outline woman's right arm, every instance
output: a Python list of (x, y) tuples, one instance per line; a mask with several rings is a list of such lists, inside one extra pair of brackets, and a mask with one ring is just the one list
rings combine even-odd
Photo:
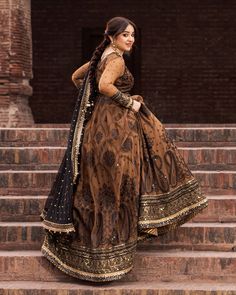
[(84, 64), (75, 71), (72, 75), (72, 80), (76, 87), (79, 88), (81, 85), (83, 81), (83, 79), (88, 69), (89, 65), (90, 62), (88, 62)]

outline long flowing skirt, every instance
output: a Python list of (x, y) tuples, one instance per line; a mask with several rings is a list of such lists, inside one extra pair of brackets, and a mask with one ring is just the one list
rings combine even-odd
[(164, 234), (187, 221), (207, 206), (207, 200), (200, 190), (198, 183), (185, 163), (172, 140), (168, 137), (162, 124), (144, 104), (138, 113), (119, 106), (109, 98), (104, 96), (99, 96), (92, 116), (85, 127), (81, 153), (81, 176), (74, 197), (73, 219), (76, 231), (72, 234), (46, 232), (45, 238), (42, 248), (43, 254), (55, 265), (60, 269), (70, 275), (81, 279), (93, 281), (109, 281), (119, 279), (132, 269), (138, 242), (147, 239)]

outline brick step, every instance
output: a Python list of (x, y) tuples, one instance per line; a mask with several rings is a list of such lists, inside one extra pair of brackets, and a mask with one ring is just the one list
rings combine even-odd
[(47, 196), (0, 196), (0, 207), (1, 209), (0, 222), (12, 221), (17, 222), (17, 221), (28, 222), (26, 221), (31, 222), (40, 221), (40, 215), (42, 211)]
[(207, 251), (235, 251), (236, 231), (236, 223), (198, 223), (188, 222), (174, 230), (170, 232), (151, 241), (146, 241), (139, 244), (139, 249), (148, 250), (148, 249), (159, 250), (175, 249), (184, 250)]
[[(35, 123), (35, 124), (31, 126), (34, 128), (68, 128), (68, 129), (70, 128), (70, 124), (68, 123)], [(228, 123), (230, 124), (224, 124), (224, 126), (229, 127), (236, 127), (236, 124), (231, 123), (233, 124)], [(176, 127), (178, 126), (173, 126)], [(219, 125), (221, 125), (220, 123)]]
[(56, 170), (36, 171), (24, 171), (7, 170), (3, 171), (0, 171), (0, 195), (6, 195), (10, 194), (17, 195), (48, 195), (48, 191), (49, 192), (56, 175), (57, 171)]
[(49, 128), (37, 128), (31, 127), (33, 128), (0, 128), (0, 145), (3, 146), (60, 146), (66, 146), (69, 132), (68, 128), (61, 127)]
[(203, 141), (183, 142), (179, 142), (174, 140), (175, 145), (179, 148), (194, 147), (200, 147), (198, 148), (205, 147), (210, 147), (214, 148), (219, 147), (225, 148), (226, 147), (233, 147), (234, 149), (235, 145), (236, 147), (235, 142), (231, 142), (223, 141), (225, 142), (215, 141), (217, 142), (211, 141)]
[(236, 222), (236, 195), (225, 195), (213, 196), (207, 195), (208, 201), (208, 207), (203, 210), (202, 213), (200, 213), (191, 220), (194, 222), (216, 222), (225, 223), (230, 222), (228, 223)]
[(0, 147), (0, 170), (14, 169), (15, 170), (57, 170), (65, 152), (65, 147), (45, 147), (39, 146), (37, 147)]
[[(200, 251), (176, 251), (171, 250), (165, 251), (153, 251), (137, 251), (134, 266), (131, 272), (119, 281), (159, 282), (162, 281), (182, 282), (187, 280), (208, 282), (212, 280), (213, 286), (215, 281), (224, 283), (229, 282), (235, 283), (236, 277), (236, 252)], [(0, 281), (17, 281), (21, 280), (28, 281), (66, 281), (75, 280), (57, 269), (38, 251), (0, 251)]]
[[(165, 126), (169, 128), (192, 128), (201, 127), (201, 128), (205, 127), (209, 128), (210, 127), (223, 127), (221, 126), (228, 127), (236, 127), (236, 123), (223, 123), (225, 124), (219, 123), (178, 123), (165, 123)], [(53, 128), (58, 127), (63, 128), (61, 127), (67, 128), (71, 127), (69, 123), (36, 123), (31, 127), (38, 128)]]
[(102, 284), (77, 280), (72, 281), (74, 282), (52, 282), (30, 281), (26, 281), (0, 282), (0, 291), (2, 295), (37, 295), (41, 294), (46, 295), (102, 295), (126, 295), (130, 294), (135, 295), (231, 295), (236, 294), (236, 283), (200, 282), (192, 282), (188, 281), (178, 282), (120, 282), (119, 280), (112, 282)]
[[(0, 128), (0, 145), (3, 146), (52, 146), (66, 146), (69, 128), (63, 127), (45, 128), (43, 127), (35, 128)], [(227, 126), (221, 125), (217, 127), (212, 126), (196, 127), (186, 127), (184, 124), (183, 127), (170, 127), (166, 126), (166, 130), (171, 138), (182, 145), (194, 145), (194, 144), (203, 146), (207, 145), (211, 146), (212, 144), (221, 146), (228, 145), (232, 145), (236, 146), (236, 127), (231, 126)]]
[(189, 147), (183, 148), (179, 148), (180, 153), (182, 154), (186, 162), (191, 170), (236, 170), (236, 147), (219, 147), (215, 148), (211, 147)]
[[(51, 187), (56, 175), (57, 171), (55, 170), (36, 171), (32, 170), (28, 171), (6, 170), (2, 170), (0, 173), (0, 195), (6, 195), (10, 194), (15, 195), (30, 195), (34, 194), (47, 195), (49, 190)], [(234, 194), (236, 190), (236, 171), (201, 171), (197, 170), (192, 172), (199, 180), (202, 188), (205, 192), (217, 190), (218, 189), (227, 191), (231, 194)]]
[[(0, 222), (19, 222), (36, 222), (41, 220), (39, 216), (41, 213), (47, 196), (11, 196), (0, 196), (0, 207), (1, 209)], [(193, 218), (193, 222), (236, 222), (236, 195), (228, 195), (212, 196), (208, 195), (208, 207), (203, 210), (202, 212)]]
[[(213, 127), (211, 128), (220, 127), (236, 127), (236, 123), (223, 123), (225, 124), (219, 123), (167, 123), (164, 125), (168, 128), (194, 128), (198, 127), (202, 128), (206, 128)], [(65, 128), (67, 126), (65, 125), (69, 126), (69, 124), (64, 124)], [(53, 127), (54, 123), (52, 123), (51, 127)], [(35, 126), (41, 125), (39, 124), (35, 124)], [(46, 124), (40, 124), (43, 125), (48, 125)], [(50, 124), (51, 123), (47, 124), (50, 125)]]
[[(140, 242), (140, 249), (156, 249), (154, 250), (166, 249), (197, 250), (202, 251), (208, 250), (215, 251), (234, 251), (236, 236), (236, 223), (193, 223), (189, 222), (163, 236), (158, 237), (152, 241)], [(0, 222), (0, 250), (38, 250), (42, 244), (44, 235), (44, 231), (40, 222)]]
[[(58, 169), (65, 151), (65, 147), (0, 147), (0, 170), (14, 169), (15, 170), (47, 170)], [(236, 147), (182, 147), (178, 149), (191, 169), (206, 170), (236, 170)]]
[(214, 143), (218, 143), (219, 146), (222, 146), (222, 143), (235, 144), (236, 140), (236, 127), (223, 127), (225, 126), (217, 127), (204, 127), (171, 127), (166, 129), (168, 133), (169, 137), (181, 145), (182, 144), (191, 145), (196, 142), (196, 146), (204, 146), (209, 144), (210, 146)]

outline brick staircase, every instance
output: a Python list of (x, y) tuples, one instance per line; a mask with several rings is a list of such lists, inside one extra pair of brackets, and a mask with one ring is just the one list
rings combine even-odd
[(236, 141), (236, 125), (182, 125), (166, 125), (169, 134), (176, 142), (186, 161), (201, 183), (203, 191), (207, 194), (210, 206), (192, 220), (169, 234), (152, 241), (140, 243), (138, 249), (134, 269), (122, 280), (105, 284), (99, 284), (79, 281), (66, 275), (55, 268), (41, 255), (40, 248), (43, 237), (43, 230), (40, 223), (39, 215), (56, 173), (66, 145), (68, 130), (68, 125), (39, 125), (34, 128), (28, 128), (0, 129), (0, 206), (1, 210), (0, 219), (0, 294), (7, 295), (76, 295), (99, 295), (103, 294), (116, 295), (134, 294), (141, 295), (196, 295), (230, 295), (236, 294)]

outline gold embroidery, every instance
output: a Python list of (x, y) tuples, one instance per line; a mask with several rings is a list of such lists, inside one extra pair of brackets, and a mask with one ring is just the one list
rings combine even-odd
[(120, 249), (114, 250), (114, 247), (107, 249), (99, 249), (100, 253), (93, 253), (97, 249), (91, 249), (87, 248), (85, 252), (79, 247), (75, 249), (69, 248), (65, 245), (58, 244), (57, 242), (53, 243), (48, 241), (48, 237), (46, 235), (42, 248), (42, 252), (44, 256), (48, 259), (57, 267), (64, 272), (70, 275), (78, 278), (83, 279), (94, 281), (104, 281), (115, 280), (121, 277), (132, 269), (133, 265), (133, 259), (136, 248), (137, 241), (131, 243), (119, 245)]
[(134, 267), (132, 266), (124, 270), (119, 271), (107, 274), (99, 274), (88, 272), (78, 271), (80, 270), (71, 267), (65, 264), (49, 250), (43, 246), (42, 247), (42, 253), (56, 266), (62, 271), (72, 276), (84, 279), (85, 277), (88, 281), (88, 277), (89, 278), (94, 281), (102, 281), (103, 278), (106, 278), (106, 282), (109, 278), (111, 280), (115, 280), (119, 278), (128, 272)]
[(182, 218), (186, 218), (186, 215), (191, 214), (193, 210), (200, 211), (208, 205), (208, 202), (204, 195), (201, 193), (197, 179), (192, 179), (185, 184), (178, 187), (173, 191), (163, 195), (142, 195), (140, 199), (139, 217), (138, 224), (140, 229), (155, 227), (159, 228), (178, 221), (175, 221)]
[(72, 223), (64, 224), (60, 224), (51, 222), (47, 220), (43, 220), (42, 222), (42, 226), (46, 229), (51, 230), (49, 231), (60, 232), (64, 232), (68, 233), (74, 231), (75, 231), (74, 225)]
[[(157, 229), (141, 229), (139, 232), (138, 241), (151, 240), (156, 237), (167, 233), (170, 231), (174, 230), (174, 229), (183, 224), (192, 218), (196, 215), (207, 206), (207, 203), (206, 203), (201, 206), (197, 207), (194, 208), (194, 211), (190, 211), (185, 215), (184, 216), (180, 215), (174, 220), (173, 219), (172, 223), (168, 224)], [(154, 231), (151, 230), (156, 230), (156, 232)]]
[(153, 198), (156, 199), (158, 197), (165, 198), (171, 195), (176, 193), (176, 191), (184, 189), (184, 188), (195, 184), (195, 185), (197, 184), (198, 186), (198, 182), (195, 178), (191, 178), (191, 179), (183, 184), (180, 185), (175, 188), (174, 191), (170, 191), (167, 193), (162, 193), (162, 192), (158, 194), (145, 194), (141, 195), (141, 200), (142, 202), (142, 198), (148, 197), (149, 199)]
[(84, 127), (83, 125), (85, 118), (85, 114), (86, 110), (89, 105), (90, 87), (89, 77), (88, 77), (85, 84), (85, 87), (80, 106), (80, 108), (76, 125), (73, 140), (71, 157), (73, 168), (73, 182), (75, 183), (78, 173), (78, 159), (80, 143), (82, 132)]
[(143, 226), (147, 224), (150, 225), (150, 224), (154, 225), (158, 227), (158, 226), (162, 226), (164, 222), (165, 223), (171, 221), (171, 220), (176, 218), (178, 216), (182, 215), (187, 212), (191, 210), (192, 209), (196, 208), (203, 205), (207, 205), (207, 200), (205, 199), (198, 203), (191, 206), (189, 206), (181, 210), (175, 214), (173, 214), (167, 217), (159, 219), (157, 219), (151, 220), (153, 219), (139, 221), (138, 224), (141, 226)]

